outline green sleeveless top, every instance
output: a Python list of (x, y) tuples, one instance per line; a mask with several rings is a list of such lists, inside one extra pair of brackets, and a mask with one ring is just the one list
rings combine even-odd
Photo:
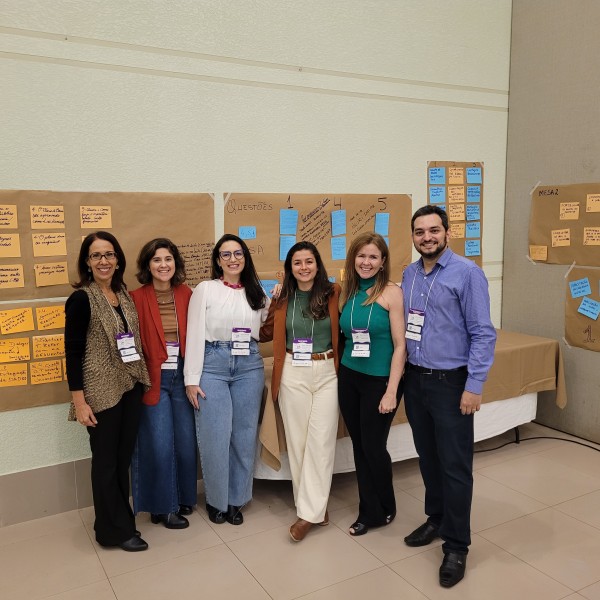
[[(371, 305), (363, 306), (368, 297), (366, 290), (373, 286), (376, 277), (366, 279), (361, 279), (359, 283), (359, 289), (354, 297), (348, 299), (342, 311), (340, 318), (340, 326), (346, 338), (344, 351), (341, 362), (346, 367), (361, 373), (376, 376), (389, 376), (392, 356), (394, 350), (390, 327), (389, 312), (376, 302)], [(367, 328), (368, 323), (370, 338), (370, 357), (352, 357), (352, 328)]]
[(329, 316), (321, 320), (314, 320), (314, 331), (313, 328), (313, 318), (310, 314), (309, 309), (309, 301), (310, 291), (302, 291), (298, 289), (295, 293), (295, 313), (294, 310), (294, 295), (288, 299), (288, 303), (286, 317), (286, 349), (292, 350), (294, 333), (296, 338), (310, 338), (312, 331), (313, 339), (313, 353), (321, 353), (332, 349), (331, 328), (331, 320)]

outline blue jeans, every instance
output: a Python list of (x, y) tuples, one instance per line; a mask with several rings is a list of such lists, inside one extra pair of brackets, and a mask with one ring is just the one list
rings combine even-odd
[(186, 396), (183, 375), (183, 362), (180, 357), (177, 370), (161, 370), (160, 402), (155, 405), (143, 405), (138, 436), (131, 464), (133, 500), (135, 513), (142, 512), (165, 514), (178, 511), (180, 504), (194, 506), (197, 502), (197, 463), (196, 440), (194, 421), (194, 411)]
[(264, 366), (255, 341), (250, 342), (250, 356), (231, 356), (231, 342), (206, 342), (203, 370), (199, 384), (206, 396), (205, 400), (199, 396), (199, 410), (195, 412), (197, 437), (201, 460), (207, 503), (222, 511), (227, 511), (228, 505), (242, 506), (251, 500), (259, 414), (264, 386)]

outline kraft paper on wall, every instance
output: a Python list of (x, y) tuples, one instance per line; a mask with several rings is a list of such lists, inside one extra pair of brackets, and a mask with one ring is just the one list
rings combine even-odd
[(600, 318), (597, 313), (600, 309), (600, 268), (574, 266), (569, 272), (566, 279), (565, 324), (565, 339), (569, 345), (592, 351), (600, 352)]

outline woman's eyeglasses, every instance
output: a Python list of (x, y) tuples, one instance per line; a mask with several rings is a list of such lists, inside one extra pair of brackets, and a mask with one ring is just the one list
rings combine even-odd
[(237, 250), (233, 252), (229, 251), (221, 251), (220, 250), (219, 255), (222, 260), (229, 261), (232, 259), (232, 255), (235, 259), (240, 260), (244, 258), (244, 254), (243, 250)]
[(117, 256), (116, 252), (112, 251), (107, 252), (103, 253), (98, 252), (94, 252), (89, 255), (89, 259), (94, 262), (98, 262), (104, 258), (108, 261), (116, 260)]

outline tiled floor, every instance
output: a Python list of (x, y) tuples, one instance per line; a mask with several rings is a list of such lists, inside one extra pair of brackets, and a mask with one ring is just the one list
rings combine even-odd
[[(0, 597), (4, 600), (80, 600), (252, 599), (359, 600), (366, 598), (419, 600), (436, 598), (536, 600), (575, 599), (600, 600), (600, 452), (562, 441), (541, 439), (475, 456), (475, 493), (472, 519), (473, 541), (465, 580), (451, 590), (440, 588), (436, 575), (442, 556), (439, 541), (426, 548), (408, 548), (401, 538), (423, 521), (423, 488), (415, 459), (394, 465), (399, 516), (391, 525), (354, 539), (346, 531), (356, 514), (357, 495), (354, 474), (335, 475), (329, 509), (332, 525), (314, 529), (301, 544), (291, 542), (287, 529), (295, 517), (290, 482), (256, 481), (254, 501), (245, 511), (246, 522), (240, 527), (210, 524), (202, 507), (190, 517), (191, 527), (184, 531), (171, 531), (149, 522), (148, 514), (138, 518), (138, 526), (151, 548), (146, 552), (134, 554), (100, 548), (92, 539), (92, 509), (71, 512), (0, 529)], [(539, 435), (570, 437), (531, 423), (521, 428), (522, 438)], [(511, 437), (507, 434), (479, 444), (478, 448), (496, 446)]]

